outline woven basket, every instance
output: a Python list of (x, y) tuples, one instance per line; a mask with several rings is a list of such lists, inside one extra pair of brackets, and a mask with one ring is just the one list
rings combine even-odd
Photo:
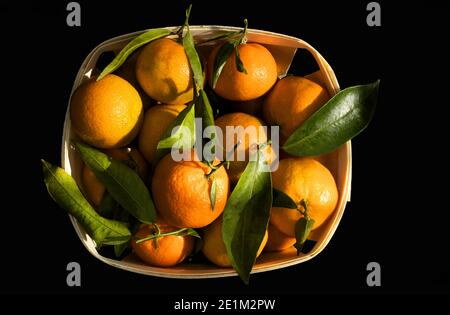
[[(339, 200), (336, 208), (331, 217), (318, 229), (313, 231), (312, 238), (317, 241), (312, 250), (307, 254), (296, 255), (296, 250), (293, 248), (280, 252), (263, 253), (257, 260), (252, 273), (263, 272), (295, 265), (306, 261), (318, 255), (327, 245), (338, 226), (344, 212), (345, 206), (350, 197), (351, 179), (351, 144), (348, 142), (326, 157), (324, 163), (330, 170), (336, 180), (339, 193)], [(109, 265), (129, 271), (147, 275), (174, 278), (210, 278), (238, 275), (232, 268), (219, 268), (211, 264), (183, 263), (174, 267), (168, 268), (153, 267), (145, 264), (132, 254), (120, 261), (101, 256), (97, 251), (95, 243), (78, 223), (74, 217), (69, 216), (81, 241), (89, 252), (98, 259)], [(276, 59), (280, 76), (285, 75), (298, 48), (305, 49), (313, 55), (320, 69), (315, 75), (315, 80), (325, 87), (331, 96), (336, 94), (339, 90), (339, 86), (333, 70), (326, 61), (316, 50), (303, 40), (289, 36), (265, 31), (248, 29), (248, 41), (262, 44), (270, 50)], [(132, 39), (145, 31), (141, 31), (120, 36), (106, 41), (96, 47), (86, 58), (80, 68), (74, 82), (72, 92), (84, 81), (90, 78), (91, 74), (98, 71), (95, 66), (100, 55), (105, 52), (110, 51), (118, 52)], [(71, 128), (69, 105), (65, 117), (61, 152), (62, 166), (80, 185), (80, 174), (82, 163), (80, 159), (70, 147), (70, 140), (76, 138)], [(189, 26), (195, 39), (199, 41), (203, 38), (207, 38), (222, 31), (235, 31), (241, 29), (225, 26)], [(168, 27), (169, 30), (175, 30), (175, 27)], [(201, 49), (208, 49), (207, 45)]]

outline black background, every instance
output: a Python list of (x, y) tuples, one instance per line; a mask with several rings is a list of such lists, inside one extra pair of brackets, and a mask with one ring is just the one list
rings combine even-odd
[[(379, 1), (382, 9), (382, 27), (368, 27), (366, 23), (366, 1), (343, 2), (279, 1), (263, 3), (236, 1), (195, 1), (189, 24), (209, 24), (241, 26), (243, 18), (247, 18), (251, 27), (290, 35), (304, 39), (320, 51), (334, 69), (342, 88), (381, 79), (379, 103), (375, 118), (369, 127), (353, 141), (353, 174), (352, 199), (332, 240), (319, 256), (303, 264), (275, 271), (252, 275), (250, 283), (247, 287), (237, 277), (203, 280), (174, 280), (138, 275), (110, 267), (92, 257), (81, 244), (66, 215), (49, 197), (42, 180), (40, 157), (59, 165), (63, 120), (74, 78), (84, 58), (96, 45), (112, 37), (142, 29), (182, 24), (187, 1), (164, 1), (157, 5), (152, 1), (127, 0), (120, 3), (108, 1), (80, 1), (82, 12), (82, 27), (66, 26), (66, 1), (50, 4), (41, 1), (16, 3), (9, 1), (0, 4), (1, 24), (4, 34), (2, 45), (3, 76), (2, 99), (3, 171), (2, 239), (0, 293), (131, 293), (159, 294), (165, 297), (153, 300), (169, 308), (175, 296), (206, 295), (278, 296), (282, 304), (293, 300), (281, 296), (288, 295), (343, 293), (450, 293), (449, 259), (446, 253), (448, 240), (444, 215), (448, 208), (445, 202), (445, 188), (433, 176), (444, 178), (446, 167), (440, 167), (439, 151), (426, 134), (435, 134), (425, 123), (435, 118), (444, 91), (435, 84), (436, 76), (431, 71), (441, 67), (433, 49), (440, 39), (437, 32), (441, 20), (437, 17), (440, 7), (399, 2), (395, 8), (387, 1)], [(66, 286), (66, 264), (74, 260), (81, 264), (82, 285), (79, 289)], [(366, 264), (371, 261), (380, 262), (382, 287), (367, 287), (366, 282)], [(296, 59), (297, 71), (301, 71), (301, 61)]]

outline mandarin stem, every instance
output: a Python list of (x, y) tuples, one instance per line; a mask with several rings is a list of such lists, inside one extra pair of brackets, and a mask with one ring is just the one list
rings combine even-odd
[(306, 199), (302, 199), (299, 203), (299, 205), (303, 207), (303, 210), (299, 209), (298, 209), (304, 216), (308, 221), (310, 219), (309, 214), (309, 210), (308, 201)]
[(160, 233), (153, 235), (148, 236), (148, 237), (136, 240), (136, 242), (137, 244), (142, 242), (158, 238), (166, 236), (175, 235), (180, 233), (186, 230), (189, 230), (186, 228), (182, 228), (171, 232), (161, 233)]
[(219, 169), (220, 167), (226, 163), (229, 163), (229, 161), (232, 155), (236, 150), (239, 145), (240, 145), (241, 141), (242, 140), (238, 140), (236, 144), (234, 145), (233, 149), (228, 152), (225, 160), (222, 161), (217, 165), (213, 167), (212, 168), (209, 164), (207, 165), (211, 167), (211, 171), (207, 174), (205, 174), (206, 177), (209, 181), (209, 179), (213, 173)]

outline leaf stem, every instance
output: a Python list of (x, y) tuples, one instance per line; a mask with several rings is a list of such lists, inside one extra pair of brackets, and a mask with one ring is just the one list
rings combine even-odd
[(182, 38), (183, 36), (183, 34), (184, 28), (188, 26), (189, 24), (189, 19), (192, 6), (192, 4), (191, 3), (186, 11), (186, 15), (184, 24), (177, 30), (176, 35), (178, 35), (179, 38)]
[(297, 208), (298, 211), (302, 214), (303, 214), (306, 220), (310, 220), (309, 213), (309, 208), (308, 201), (306, 199), (303, 199), (299, 202), (299, 206), (303, 207), (301, 208)]
[(239, 145), (241, 144), (241, 140), (238, 140), (236, 144), (234, 145), (233, 149), (228, 152), (227, 153), (225, 160), (222, 161), (218, 164), (214, 166), (214, 165), (211, 164), (213, 163), (207, 162), (207, 164), (211, 169), (211, 171), (207, 174), (205, 174), (206, 178), (209, 180), (213, 173), (217, 171), (221, 166), (227, 163), (229, 163), (229, 161)]
[(205, 174), (205, 177), (209, 180), (212, 175), (223, 165), (229, 161), (225, 160), (223, 161), (222, 161), (218, 164), (214, 166), (208, 174)]
[(184, 25), (188, 25), (190, 15), (192, 7), (192, 3), (191, 3), (186, 11), (186, 16)]
[[(173, 235), (176, 235), (189, 229), (187, 228), (183, 228), (169, 232), (163, 233), (161, 233), (159, 227), (157, 227), (158, 231), (158, 233), (156, 234), (154, 234), (144, 238), (136, 240), (136, 242), (137, 244), (145, 241), (156, 239), (162, 237)], [(155, 225), (157, 226), (156, 223)]]
[(247, 36), (246, 38), (248, 31), (248, 20), (246, 19), (244, 19), (244, 30), (242, 32), (242, 37), (239, 42), (239, 45), (242, 44), (246, 43), (247, 40)]
[(226, 159), (227, 161), (231, 159), (232, 155), (233, 155), (237, 148), (241, 143), (243, 141), (239, 140), (238, 140), (236, 144), (234, 145), (233, 149), (228, 152), (227, 151)]
[(272, 140), (268, 140), (267, 142), (261, 144), (257, 144), (259, 150), (264, 150), (267, 146), (272, 144)]
[(156, 232), (158, 235), (161, 234), (161, 231), (158, 224), (154, 224), (155, 229), (156, 227)]

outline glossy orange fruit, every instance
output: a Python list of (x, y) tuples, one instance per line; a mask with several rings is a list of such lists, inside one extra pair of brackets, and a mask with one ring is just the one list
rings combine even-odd
[(151, 42), (143, 47), (139, 54), (136, 64), (136, 76), (140, 85), (147, 94), (152, 98), (162, 103), (169, 104), (185, 104), (193, 99), (193, 92), (192, 73), (187, 55), (182, 44), (168, 38), (163, 38)]
[[(166, 221), (170, 225), (182, 228), (198, 228), (206, 226), (215, 220), (223, 211), (227, 201), (229, 190), (229, 179), (224, 167), (220, 166), (209, 179), (205, 176), (211, 172), (211, 168), (197, 159), (196, 155), (193, 150), (191, 154), (192, 161), (173, 161), (171, 154), (167, 154), (158, 164), (155, 170), (152, 181), (152, 193), (156, 208), (158, 212)], [(212, 209), (211, 189), (214, 180), (216, 188), (214, 207)]]
[(81, 139), (92, 146), (105, 149), (123, 147), (132, 141), (136, 136), (141, 126), (143, 119), (143, 107), (141, 99), (135, 88), (125, 80), (118, 76), (110, 74), (99, 81), (91, 80), (79, 86), (72, 96), (70, 108), (71, 121), (73, 130), (79, 135)]
[(293, 76), (288, 76), (278, 81), (265, 99), (263, 105), (263, 114), (265, 121), (271, 125), (280, 125), (280, 143), (282, 143), (308, 118), (322, 106), (329, 98), (326, 90), (316, 83), (303, 77)]
[[(178, 264), (185, 260), (192, 252), (194, 247), (195, 241), (193, 236), (181, 236), (171, 235), (160, 237), (154, 240), (149, 240), (138, 243), (136, 241), (155, 234), (157, 230), (152, 224), (148, 225), (142, 225), (131, 242), (131, 246), (135, 254), (146, 263), (153, 266), (164, 267), (170, 267)], [(159, 218), (156, 223), (160, 229), (160, 233), (166, 233), (175, 231), (178, 228), (168, 225), (163, 219)]]
[[(236, 66), (236, 58), (234, 52), (229, 56), (218, 79), (217, 83), (214, 90), (217, 94), (226, 99), (236, 101), (246, 101), (255, 99), (265, 94), (275, 83), (277, 79), (277, 65), (274, 58), (268, 49), (261, 45), (256, 43), (246, 43), (238, 46), (239, 54), (247, 73), (239, 72)], [(212, 50), (208, 60), (208, 64), (209, 82), (211, 80), (215, 59), (220, 46)]]
[[(313, 159), (309, 158), (288, 158), (280, 161), (278, 169), (272, 173), (272, 183), (274, 188), (282, 191), (292, 198), (295, 203), (299, 204), (302, 199), (307, 200), (309, 211), (309, 216), (316, 221), (313, 228), (319, 228), (324, 222), (333, 212), (337, 204), (339, 194), (333, 177), (329, 170), (320, 163)], [(295, 223), (303, 216), (299, 211), (285, 208), (273, 207), (271, 211), (270, 223), (280, 231), (289, 236), (295, 236)]]
[(266, 251), (282, 251), (291, 247), (296, 243), (296, 238), (292, 236), (289, 236), (283, 233), (276, 228), (271, 224), (269, 224), (268, 231), (268, 238), (267, 243), (264, 249)]
[[(224, 148), (223, 157), (225, 160), (228, 152), (233, 152), (233, 145), (240, 141), (240, 143), (232, 155), (232, 160), (227, 170), (231, 183), (236, 184), (249, 161), (249, 148), (253, 145), (267, 143), (267, 136), (265, 131), (259, 127), (264, 126), (259, 119), (253, 116), (244, 113), (236, 112), (223, 115), (216, 119), (215, 125), (222, 130), (223, 140), (222, 147)], [(229, 129), (239, 127), (236, 132), (231, 135), (234, 139), (226, 139), (227, 131), (227, 127)], [(228, 141), (231, 146), (226, 146)], [(242, 156), (245, 159), (241, 159)]]

